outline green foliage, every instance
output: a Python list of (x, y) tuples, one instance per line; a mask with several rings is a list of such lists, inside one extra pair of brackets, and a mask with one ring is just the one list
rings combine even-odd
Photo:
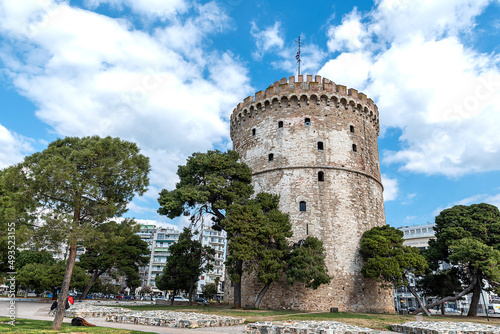
[(499, 282), (500, 278), (500, 270), (499, 266), (500, 260), (500, 251), (491, 246), (489, 246), (476, 239), (468, 237), (470, 238), (465, 238), (452, 242), (449, 247), (450, 254), (449, 258), (452, 264), (466, 265), (473, 270), (477, 272), (481, 272), (482, 276), (486, 277), (490, 280)]
[(458, 293), (462, 290), (461, 274), (457, 267), (453, 267), (447, 270), (431, 271), (429, 270), (422, 278), (417, 281), (420, 290), (427, 296), (435, 296), (443, 298), (445, 297), (454, 295)]
[[(94, 136), (82, 138), (69, 137), (51, 142), (45, 150), (26, 157), (22, 163), (10, 169), (5, 178), (9, 189), (20, 189), (22, 199), (45, 212), (39, 217), (45, 221), (37, 228), (36, 241), (56, 248), (62, 243), (66, 243), (69, 248), (67, 271), (68, 280), (75, 261), (77, 242), (84, 240), (90, 243), (96, 236), (96, 227), (113, 217), (122, 215), (127, 209), (127, 205), (136, 193), (142, 195), (146, 190), (149, 183), (148, 176), (150, 168), (148, 158), (140, 154), (136, 144), (111, 137), (101, 138)], [(60, 328), (63, 317), (63, 308), (58, 308), (52, 329)], [(61, 288), (61, 303), (68, 293), (69, 281), (65, 280)]]
[(179, 166), (177, 173), (180, 179), (174, 191), (162, 190), (158, 199), (160, 206), (158, 213), (173, 218), (183, 215), (192, 215), (193, 222), (207, 214), (213, 214), (215, 223), (219, 223), (224, 217), (224, 212), (232, 203), (240, 203), (246, 199), (254, 192), (251, 184), (251, 169), (246, 165), (239, 162), (239, 155), (234, 151), (229, 151), (225, 153), (216, 150), (205, 153), (194, 153), (188, 160), (185, 166)]
[[(0, 170), (0, 273), (3, 273), (15, 271), (16, 262), (13, 260), (18, 258), (16, 245), (22, 244), (28, 241), (32, 234), (34, 215), (30, 214), (34, 211), (34, 207), (30, 198), (24, 198), (19, 185), (12, 183), (13, 175), (16, 175), (13, 168), (11, 167), (4, 170)], [(6, 276), (1, 274), (0, 277)]]
[(90, 247), (86, 248), (86, 252), (80, 256), (80, 265), (93, 276), (82, 297), (83, 300), (87, 293), (96, 280), (105, 272), (111, 272), (112, 269), (119, 274), (127, 277), (127, 285), (132, 291), (141, 285), (141, 281), (138, 271), (138, 267), (149, 264), (149, 253), (148, 244), (139, 237), (136, 233), (141, 228), (132, 220), (126, 219), (120, 225), (113, 221), (102, 224), (98, 228), (98, 233), (92, 242)]
[(449, 262), (450, 250), (450, 246), (455, 242), (464, 239), (473, 239), (483, 244), (494, 248), (500, 251), (500, 212), (495, 206), (483, 203), (468, 206), (458, 205), (442, 211), (435, 219), (435, 232), (436, 240), (429, 240), (428, 259), (433, 262), (435, 268), (440, 260)]
[(38, 251), (32, 250), (25, 250), (20, 252), (16, 257), (16, 267), (19, 270), (28, 264), (46, 264), (51, 265), (56, 262), (53, 257), (52, 254), (45, 250)]
[(189, 229), (185, 227), (183, 231), (179, 236), (179, 240), (169, 247), (170, 256), (167, 259), (167, 263), (163, 271), (162, 275), (158, 275), (155, 280), (157, 287), (161, 290), (187, 290), (192, 289), (202, 272), (210, 271), (213, 267), (213, 261), (215, 250), (210, 247), (202, 246), (201, 242), (193, 239), (193, 232)]
[[(475, 277), (479, 281), (485, 278), (492, 286), (496, 286), (500, 276), (498, 265), (500, 261), (500, 213), (497, 207), (489, 204), (482, 203), (468, 206), (458, 205), (442, 211), (435, 219), (435, 240), (430, 240), (426, 255), (433, 268), (437, 268), (440, 262), (446, 262), (456, 265), (462, 277), (472, 282)], [(473, 316), (477, 315), (477, 307), (480, 295), (480, 290), (477, 285), (473, 291), (473, 295), (468, 315)]]
[(213, 298), (217, 293), (217, 288), (215, 284), (213, 283), (208, 283), (202, 287), (202, 292), (204, 297), (207, 298)]
[(278, 280), (282, 275), (286, 265), (286, 258), (290, 251), (287, 240), (292, 234), (289, 216), (279, 211), (279, 196), (265, 193), (258, 193), (255, 198), (247, 201), (243, 204), (234, 204), (229, 208), (227, 217), (223, 222), (223, 228), (227, 232), (229, 241), (226, 265), (232, 281), (239, 281), (242, 273), (237, 265), (238, 261), (245, 263), (245, 271), (250, 272), (257, 270), (257, 276), (261, 282), (266, 284)]
[[(51, 264), (49, 263), (29, 263), (23, 266), (17, 273), (16, 280), (19, 285), (33, 289), (38, 293), (40, 293), (46, 290), (56, 291), (61, 287), (66, 267), (66, 263), (63, 261), (59, 261)], [(75, 288), (78, 290), (82, 290), (86, 285), (89, 279), (84, 269), (81, 268), (76, 264), (73, 269), (72, 278), (70, 288)]]
[(47, 149), (29, 156), (16, 168), (18, 172), (15, 182), (21, 182), (25, 195), (29, 195), (37, 205), (50, 210), (43, 217), (47, 223), (39, 228), (39, 240), (55, 244), (68, 240), (68, 231), (80, 238), (94, 236), (93, 229), (112, 217), (121, 215), (127, 211), (126, 207), (136, 193), (143, 195), (149, 183), (147, 175), (150, 169), (148, 158), (140, 154), (136, 144), (109, 137), (101, 138), (95, 136), (82, 138), (70, 137), (59, 139), (49, 145)]
[(306, 283), (306, 287), (316, 289), (322, 284), (330, 284), (331, 278), (325, 265), (325, 260), (326, 256), (323, 244), (320, 240), (315, 237), (308, 236), (304, 241), (304, 243), (296, 246), (292, 251), (288, 260), (288, 265), (285, 271), (288, 283), (291, 285), (296, 281)]
[(402, 286), (408, 285), (408, 281), (407, 274), (410, 273), (416, 276), (422, 275), (428, 267), (427, 262), (416, 247), (403, 246), (403, 232), (395, 228), (386, 225), (381, 227), (375, 227), (364, 233), (362, 239), (360, 252), (365, 262), (362, 269), (364, 277), (372, 279), (382, 283), (392, 283), (396, 288)]

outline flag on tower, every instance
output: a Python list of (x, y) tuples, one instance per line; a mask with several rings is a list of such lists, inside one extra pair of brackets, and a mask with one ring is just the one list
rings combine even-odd
[(296, 60), (299, 60), (300, 58), (300, 51), (298, 51), (296, 55)]

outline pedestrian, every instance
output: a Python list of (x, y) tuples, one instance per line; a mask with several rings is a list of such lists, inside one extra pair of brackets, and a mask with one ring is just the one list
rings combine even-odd
[(73, 305), (74, 303), (74, 298), (71, 296), (69, 296), (68, 299), (70, 305)]

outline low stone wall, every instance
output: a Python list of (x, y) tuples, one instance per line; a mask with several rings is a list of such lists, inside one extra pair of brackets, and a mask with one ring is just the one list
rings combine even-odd
[(283, 322), (279, 323), (263, 322), (257, 322), (252, 324), (248, 324), (244, 333), (251, 334), (326, 334), (342, 334), (346, 333), (353, 334), (377, 334), (381, 332), (367, 328), (362, 328), (357, 326), (331, 321), (298, 321), (296, 322)]
[(119, 307), (111, 307), (90, 305), (81, 303), (83, 304), (75, 304), (65, 312), (65, 317), (69, 317), (74, 318), (72, 317), (93, 318), (103, 318), (108, 315), (115, 314), (125, 314), (131, 312), (131, 310)]
[(174, 312), (164, 311), (142, 311), (140, 312), (131, 312), (127, 314), (110, 314), (106, 316), (106, 320), (110, 322), (158, 326), (168, 327), (187, 328), (214, 327), (231, 326), (244, 324), (244, 319), (220, 316), (195, 313)]
[(392, 330), (400, 333), (413, 334), (500, 334), (500, 326), (495, 326), (469, 322), (449, 322), (427, 321), (418, 321), (416, 322), (410, 322), (402, 324), (391, 325)]

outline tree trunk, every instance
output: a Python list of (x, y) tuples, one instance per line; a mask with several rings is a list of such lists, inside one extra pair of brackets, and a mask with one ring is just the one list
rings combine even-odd
[(67, 265), (58, 300), (58, 306), (56, 310), (55, 317), (51, 329), (56, 330), (60, 330), (64, 318), (66, 301), (68, 297), (70, 284), (72, 273), (74, 267), (76, 256), (77, 244), (77, 240), (75, 236), (72, 236), (70, 240), (69, 254), (68, 259)]
[(415, 298), (419, 305), (420, 306), (419, 309), (423, 310), (425, 314), (429, 317), (431, 316), (429, 311), (428, 310), (423, 304), (422, 300), (420, 298), (417, 294), (414, 288), (408, 284), (407, 286), (410, 291)]
[(254, 306), (255, 309), (259, 308), (260, 304), (261, 301), (271, 284), (273, 282), (268, 282), (259, 293), (256, 299)]
[(172, 293), (171, 300), (171, 305), (175, 304), (174, 303), (174, 298), (176, 294), (177, 290), (174, 289)]
[[(427, 305), (427, 308), (431, 308), (440, 305), (444, 304), (444, 302), (453, 301), (459, 299), (468, 293), (473, 289), (477, 282), (477, 278), (474, 276), (470, 285), (460, 293), (457, 295), (453, 296), (449, 296), (435, 302), (431, 304)], [(415, 315), (423, 311), (420, 308), (410, 314)]]
[(28, 296), (29, 290), (29, 285), (27, 285), (27, 287), (25, 289), (25, 298), (29, 297)]
[(89, 292), (92, 286), (98, 278), (102, 275), (103, 271), (99, 272), (96, 270), (94, 272), (90, 281), (86, 287), (84, 291), (80, 297), (79, 300), (84, 300)]
[(58, 299), (58, 295), (57, 290), (55, 287), (51, 287), (52, 295), (52, 300), (56, 300)]
[(445, 315), (445, 304), (443, 303), (440, 308), (441, 308), (441, 314), (444, 315)]
[(189, 302), (189, 306), (193, 305), (192, 304), (192, 300), (195, 280), (193, 277), (191, 280), (188, 296)]
[[(478, 306), (479, 301), (481, 293), (481, 290), (479, 285), (477, 281), (473, 289), (473, 293), (467, 316), (477, 316)], [(478, 280), (482, 278), (478, 277)]]
[(236, 270), (239, 276), (239, 280), (238, 282), (234, 282), (234, 307), (238, 309), (241, 308), (241, 283), (243, 268), (243, 263), (241, 260), (237, 260), (239, 261), (236, 261)]

